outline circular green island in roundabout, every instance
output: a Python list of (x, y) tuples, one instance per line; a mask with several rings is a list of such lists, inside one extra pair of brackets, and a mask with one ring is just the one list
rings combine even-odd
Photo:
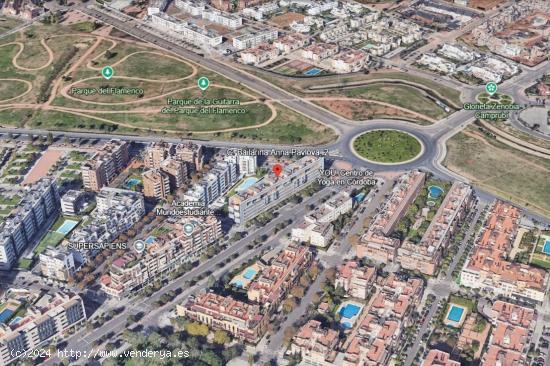
[(352, 141), (352, 147), (356, 154), (364, 159), (375, 163), (388, 164), (397, 164), (411, 161), (418, 157), (423, 152), (423, 144), (415, 137), (408, 133), (396, 130), (381, 129), (365, 132), (355, 137)]

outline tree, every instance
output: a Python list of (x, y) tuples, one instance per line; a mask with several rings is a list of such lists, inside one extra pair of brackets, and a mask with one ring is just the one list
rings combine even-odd
[(211, 350), (207, 350), (201, 354), (200, 360), (207, 364), (211, 366), (222, 366), (223, 362), (223, 361), (215, 352)]
[(188, 334), (194, 336), (201, 336), (205, 337), (209, 334), (209, 329), (207, 325), (196, 322), (191, 322), (193, 323), (188, 323), (185, 328)]
[(283, 330), (283, 343), (286, 345), (290, 344), (290, 342), (294, 336), (297, 330), (295, 327), (291, 326), (288, 327)]
[(53, 135), (50, 131), (47, 135), (47, 142), (46, 140), (47, 145), (51, 145), (53, 142)]
[(213, 339), (214, 343), (221, 344), (219, 345), (224, 345), (230, 342), (231, 339), (230, 338), (227, 332), (223, 330), (216, 330), (214, 333), (214, 337)]
[(303, 298), (304, 294), (305, 291), (303, 287), (299, 286), (296, 286), (291, 289), (291, 295), (295, 297), (295, 298), (299, 298), (299, 299)]
[(286, 315), (287, 314), (291, 313), (294, 309), (296, 305), (296, 303), (294, 299), (292, 298), (287, 298), (283, 303), (283, 311)]

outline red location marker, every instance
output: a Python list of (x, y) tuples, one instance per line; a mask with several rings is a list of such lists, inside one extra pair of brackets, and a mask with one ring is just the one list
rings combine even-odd
[(281, 164), (275, 164), (272, 169), (275, 175), (278, 177), (280, 176), (283, 170), (283, 168)]

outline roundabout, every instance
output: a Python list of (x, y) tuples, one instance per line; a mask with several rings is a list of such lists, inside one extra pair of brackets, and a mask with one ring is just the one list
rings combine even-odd
[(376, 129), (367, 131), (354, 136), (350, 142), (350, 148), (357, 157), (372, 164), (396, 166), (410, 163), (417, 160), (424, 154), (425, 150), (424, 143), (413, 134), (399, 129)]

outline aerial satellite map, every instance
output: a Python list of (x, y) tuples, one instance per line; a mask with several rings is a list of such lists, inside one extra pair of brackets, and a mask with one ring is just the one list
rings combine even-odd
[(550, 0), (0, 0), (0, 365), (149, 366), (550, 366)]

